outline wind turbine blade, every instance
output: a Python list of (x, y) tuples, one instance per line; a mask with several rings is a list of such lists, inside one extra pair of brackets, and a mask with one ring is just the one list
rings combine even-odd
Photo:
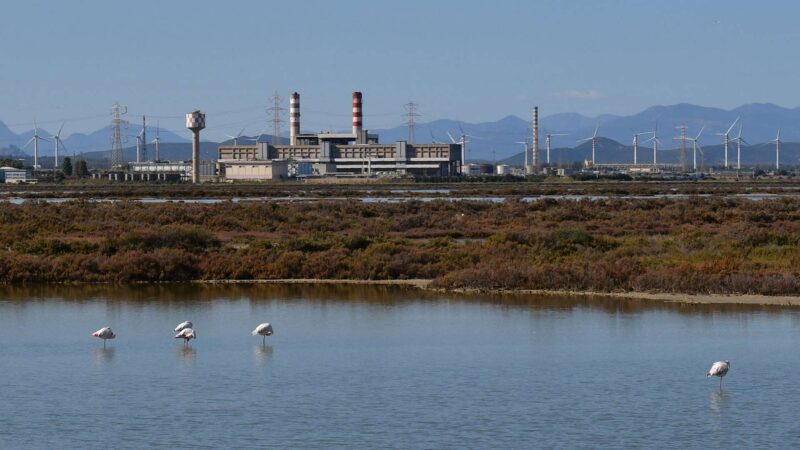
[(598, 124), (595, 129), (593, 136), (592, 136), (593, 138), (596, 137), (599, 129), (599, 124)]
[(60, 135), (62, 131), (65, 124), (65, 122), (63, 122), (56, 135), (56, 136), (60, 137)]
[(25, 148), (32, 142), (36, 139), (35, 137), (31, 137), (23, 147), (24, 148)]
[(733, 123), (731, 125), (725, 134), (730, 134), (730, 133), (738, 121), (739, 121), (740, 117), (737, 117)]
[(699, 139), (700, 136), (703, 132), (705, 128), (705, 124), (701, 129), (700, 131), (695, 138), (695, 140)]
[(457, 143), (457, 142), (454, 138), (449, 131), (446, 131), (446, 133), (449, 138), (453, 144)]

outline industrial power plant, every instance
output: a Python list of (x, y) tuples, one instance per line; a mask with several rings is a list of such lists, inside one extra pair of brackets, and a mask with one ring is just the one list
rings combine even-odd
[(378, 135), (369, 133), (363, 126), (363, 97), (361, 92), (353, 92), (352, 97), (352, 131), (348, 133), (323, 132), (319, 133), (301, 133), (301, 118), (300, 94), (295, 92), (290, 95), (290, 133), (288, 146), (275, 143), (258, 142), (252, 145), (232, 145), (220, 146), (218, 157), (219, 176), (227, 180), (261, 180), (285, 178), (289, 176), (359, 175), (430, 176), (453, 176), (462, 174), (464, 165), (462, 159), (461, 145), (440, 143), (414, 144), (404, 141), (381, 143)]

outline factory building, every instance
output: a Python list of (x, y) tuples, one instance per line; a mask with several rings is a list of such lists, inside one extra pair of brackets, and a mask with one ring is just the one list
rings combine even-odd
[(275, 179), (282, 174), (278, 161), (286, 161), (288, 174), (302, 176), (307, 174), (316, 176), (333, 175), (346, 175), (440, 176), (453, 176), (461, 174), (461, 146), (457, 144), (411, 144), (401, 140), (392, 144), (381, 144), (378, 135), (370, 133), (362, 127), (362, 93), (354, 92), (352, 96), (352, 133), (300, 133), (300, 96), (295, 91), (290, 98), (290, 145), (276, 145), (265, 143), (247, 146), (220, 146), (218, 158), (220, 176), (230, 181), (243, 172), (242, 166), (255, 166), (254, 161), (273, 161), (273, 170), (258, 171), (250, 167), (248, 172), (264, 177), (259, 179)]
[(0, 183), (7, 183), (11, 184), (32, 182), (36, 180), (31, 179), (31, 173), (29, 170), (16, 168), (7, 166), (3, 166), (5, 167), (0, 167)]

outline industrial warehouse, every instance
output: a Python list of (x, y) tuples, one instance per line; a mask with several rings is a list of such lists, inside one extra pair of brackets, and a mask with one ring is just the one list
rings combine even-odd
[(357, 91), (352, 94), (352, 133), (300, 133), (300, 95), (295, 91), (290, 98), (290, 137), (288, 146), (261, 142), (251, 145), (220, 146), (218, 152), (218, 176), (225, 180), (259, 180), (284, 179), (289, 177), (326, 176), (449, 176), (462, 174), (462, 150), (460, 144), (431, 143), (427, 144), (412, 144), (402, 140), (388, 145), (380, 143), (378, 135), (370, 133), (362, 127), (362, 93)]

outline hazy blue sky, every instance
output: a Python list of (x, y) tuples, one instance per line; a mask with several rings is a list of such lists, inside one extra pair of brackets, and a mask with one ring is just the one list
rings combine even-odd
[(60, 1), (4, 0), (0, 37), (3, 65), (0, 75), (0, 118), (18, 132), (29, 127), (34, 115), (49, 128), (57, 128), (57, 121), (71, 118), (64, 132), (89, 131), (106, 124), (109, 106), (116, 100), (129, 105), (131, 114), (161, 116), (161, 124), (179, 131), (182, 119), (171, 118), (198, 107), (208, 111), (209, 137), (235, 132), (244, 125), (252, 135), (265, 127), (267, 99), (275, 90), (285, 98), (295, 89), (302, 94), (303, 130), (348, 129), (350, 93), (354, 90), (364, 91), (366, 128), (381, 128), (401, 124), (404, 102), (417, 101), (423, 122), (443, 117), (469, 121), (491, 121), (510, 114), (526, 117), (531, 106), (538, 103), (544, 115), (560, 112), (631, 114), (652, 105), (685, 102), (727, 108), (750, 102), (771, 102), (792, 107), (800, 105), (798, 44), (800, 40), (800, 1), (764, 1), (612, 0), (600, 1), (431, 1), (235, 1)]

